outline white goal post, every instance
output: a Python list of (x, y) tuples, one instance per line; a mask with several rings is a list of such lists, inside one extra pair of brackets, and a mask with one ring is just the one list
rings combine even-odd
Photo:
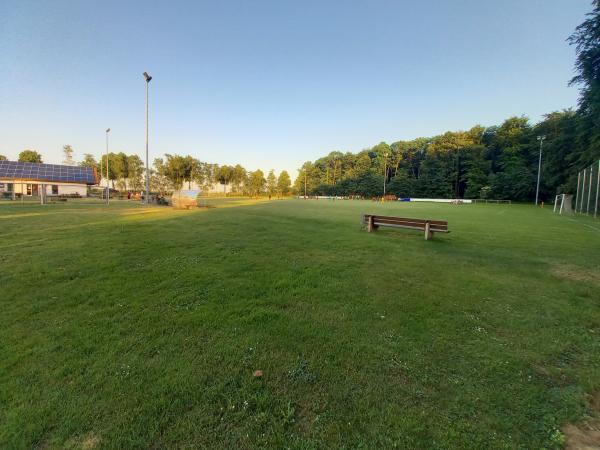
[(554, 205), (554, 213), (563, 214), (573, 214), (572, 202), (573, 196), (568, 194), (560, 194), (556, 195)]

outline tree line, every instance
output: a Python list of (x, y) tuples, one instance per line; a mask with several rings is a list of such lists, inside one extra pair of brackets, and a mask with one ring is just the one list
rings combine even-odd
[[(155, 159), (149, 173), (151, 190), (163, 194), (167, 194), (185, 187), (191, 189), (193, 184), (205, 190), (212, 190), (215, 184), (223, 185), (223, 192), (227, 193), (228, 185), (231, 193), (253, 196), (265, 195), (274, 196), (288, 196), (291, 192), (291, 179), (287, 171), (282, 170), (277, 177), (274, 170), (270, 170), (265, 178), (263, 170), (248, 171), (240, 165), (220, 165), (203, 162), (189, 155), (166, 154), (163, 158)], [(143, 190), (145, 183), (145, 165), (138, 155), (128, 155), (123, 152), (111, 153), (102, 156), (98, 162), (91, 153), (85, 153), (81, 162), (77, 163), (73, 158), (73, 150), (70, 145), (64, 145), (63, 150), (65, 158), (63, 164), (94, 168), (99, 177), (104, 180), (108, 179), (114, 189), (136, 191)], [(42, 156), (38, 151), (27, 149), (19, 154), (18, 161), (25, 162), (42, 163)], [(4, 156), (0, 155), (0, 160), (7, 160)]]
[(510, 117), (499, 126), (485, 127), (477, 125), (466, 131), (450, 131), (438, 136), (418, 138), (410, 141), (400, 141), (389, 144), (383, 142), (357, 153), (335, 151), (313, 162), (306, 162), (300, 169), (295, 184), (296, 191), (310, 195), (357, 195), (369, 197), (380, 196), (385, 192), (401, 197), (474, 198), (507, 199), (523, 201), (532, 199), (535, 193), (540, 143), (537, 136), (544, 136), (541, 198), (548, 198), (559, 192), (571, 192), (576, 182), (577, 170), (588, 161), (579, 145), (576, 126), (579, 116), (573, 110), (548, 113), (540, 123), (532, 125), (526, 117)]
[(223, 193), (227, 193), (227, 186), (231, 187), (230, 192), (241, 195), (257, 196), (265, 194), (271, 196), (288, 196), (291, 191), (291, 179), (287, 171), (283, 170), (277, 177), (274, 170), (270, 170), (266, 178), (262, 170), (248, 171), (239, 164), (234, 166), (228, 165), (221, 165), (203, 162), (189, 155), (185, 156), (166, 154), (164, 158), (158, 158), (154, 160), (153, 168), (150, 172), (151, 184), (154, 190), (161, 192), (168, 192), (180, 189), (186, 185), (190, 189), (192, 183), (206, 190), (210, 190), (215, 184), (223, 185)]
[(308, 161), (299, 169), (294, 188), (299, 194), (318, 195), (338, 195), (381, 196), (384, 192), (402, 197), (482, 198), (528, 201), (535, 197), (540, 146), (543, 146), (540, 191), (540, 198), (548, 200), (558, 193), (576, 193), (577, 172), (600, 159), (600, 0), (594, 0), (592, 11), (569, 39), (569, 43), (575, 46), (577, 57), (575, 66), (577, 74), (569, 83), (581, 87), (578, 108), (547, 113), (539, 123), (532, 124), (526, 116), (508, 118), (501, 124), (488, 127), (477, 125), (466, 131), (449, 131), (441, 135), (388, 144), (384, 142), (356, 153), (334, 151), (315, 161)]

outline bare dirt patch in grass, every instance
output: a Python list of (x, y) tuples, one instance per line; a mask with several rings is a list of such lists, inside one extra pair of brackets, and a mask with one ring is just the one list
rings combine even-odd
[(600, 269), (594, 269), (584, 268), (573, 265), (564, 264), (555, 266), (551, 269), (551, 272), (555, 277), (566, 280), (579, 282), (590, 283), (600, 285)]
[(73, 449), (88, 450), (92, 450), (98, 448), (101, 441), (99, 437), (92, 432), (91, 432), (82, 436), (78, 436), (71, 439), (66, 443), (66, 448)]
[(84, 450), (88, 450), (95, 449), (98, 445), (100, 442), (100, 438), (92, 433), (91, 433), (87, 435), (86, 435), (82, 441), (82, 449)]
[(566, 437), (565, 448), (569, 450), (596, 450), (600, 449), (600, 391), (597, 391), (588, 398), (589, 406), (594, 417), (591, 417), (578, 424), (569, 423), (563, 427), (562, 431)]
[(568, 424), (563, 427), (563, 432), (566, 437), (565, 449), (569, 450), (595, 450), (600, 449), (600, 421), (595, 421), (595, 424), (586, 423), (578, 426), (573, 424)]

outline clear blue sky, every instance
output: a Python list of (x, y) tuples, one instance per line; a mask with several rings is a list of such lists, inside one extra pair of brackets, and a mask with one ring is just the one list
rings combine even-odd
[(47, 162), (61, 162), (63, 144), (72, 144), (78, 158), (87, 151), (97, 156), (104, 150), (104, 129), (111, 127), (111, 150), (144, 155), (144, 70), (154, 77), (150, 86), (150, 159), (167, 152), (193, 155), (205, 161), (223, 164), (240, 163), (249, 169), (287, 169), (293, 177), (303, 161), (312, 160), (333, 150), (358, 151), (373, 144), (468, 128), (477, 123), (493, 125), (512, 115), (526, 115), (536, 122), (544, 113), (576, 105), (577, 89), (566, 85), (573, 74), (574, 50), (564, 41), (591, 9), (590, 0), (530, 0), (262, 1), (49, 1), (3, 0), (0, 4), (0, 153), (14, 159), (25, 147), (40, 151)]

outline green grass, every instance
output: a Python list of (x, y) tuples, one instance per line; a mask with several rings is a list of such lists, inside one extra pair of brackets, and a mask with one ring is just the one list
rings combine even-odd
[[(600, 221), (553, 216), (550, 210), (518, 205), (379, 204), (357, 201), (230, 201), (223, 207), (184, 212), (116, 202), (107, 209), (100, 205), (0, 205), (0, 448), (391, 448), (551, 448), (562, 444), (561, 425), (589, 414), (584, 396), (600, 388)], [(449, 220), (451, 232), (426, 243), (419, 232), (383, 229), (370, 234), (360, 230), (360, 214), (366, 212)], [(263, 378), (253, 378), (256, 369), (264, 370)]]

